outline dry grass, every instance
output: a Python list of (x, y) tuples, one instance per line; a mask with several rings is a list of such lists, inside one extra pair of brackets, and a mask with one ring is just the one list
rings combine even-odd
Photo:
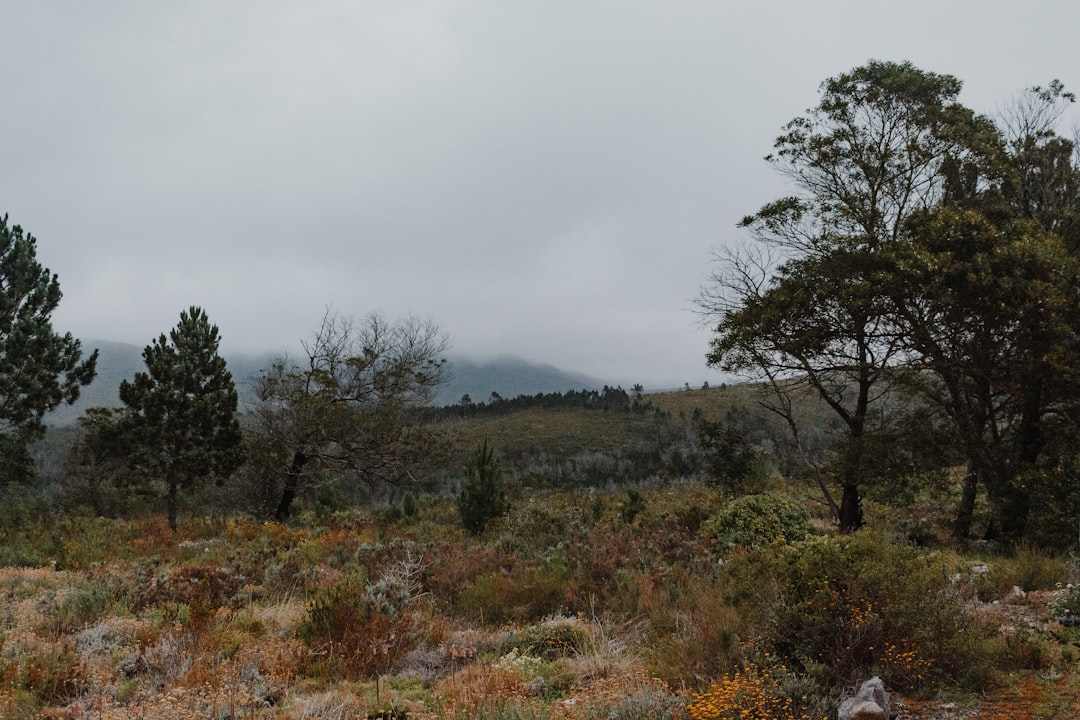
[[(68, 568), (0, 568), (0, 718), (86, 720), (363, 718), (405, 712), (411, 720), (559, 718), (567, 720), (671, 720), (685, 717), (687, 705), (744, 662), (749, 632), (741, 609), (718, 582), (719, 563), (697, 544), (686, 505), (707, 502), (699, 487), (645, 492), (645, 510), (630, 524), (616, 513), (624, 494), (599, 497), (557, 496), (541, 508), (523, 504), (512, 522), (486, 538), (468, 538), (453, 526), (429, 524), (421, 538), (407, 526), (382, 524), (377, 515), (360, 513), (305, 528), (238, 523), (165, 537), (156, 522), (147, 523), (145, 541), (133, 542), (139, 527), (128, 522), (115, 534), (116, 558)], [(299, 635), (319, 594), (351, 574), (372, 584), (404, 560), (416, 571), (407, 610), (410, 653), (402, 651), (377, 677), (358, 672), (328, 672), (319, 647), (305, 643)], [(980, 700), (981, 716), (1067, 718), (1080, 692), (1072, 643), (1080, 638), (1049, 621), (1054, 592), (1030, 592), (1024, 605), (983, 605), (996, 611), (1025, 614), (993, 626), (1031, 629), (1023, 643), (1003, 634), (998, 643), (1030, 654), (1025, 667), (1014, 658), (998, 695)], [(521, 612), (515, 625), (492, 621), (489, 611), (503, 596), (491, 590), (485, 597), (477, 580), (491, 577), (552, 592), (554, 618)], [(903, 718), (936, 718), (944, 703), (909, 702)], [(1011, 579), (1023, 569), (1002, 564)], [(473, 615), (465, 599), (484, 610)], [(108, 538), (88, 538), (103, 548)], [(1042, 569), (1031, 577), (1055, 577)]]

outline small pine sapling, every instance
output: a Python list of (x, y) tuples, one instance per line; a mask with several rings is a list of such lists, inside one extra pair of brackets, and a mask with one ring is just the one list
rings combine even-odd
[(464, 470), (465, 476), (461, 492), (456, 500), (462, 525), (472, 534), (479, 535), (485, 528), (489, 521), (509, 511), (509, 504), (506, 498), (501, 469), (493, 449), (485, 439), (475, 450)]

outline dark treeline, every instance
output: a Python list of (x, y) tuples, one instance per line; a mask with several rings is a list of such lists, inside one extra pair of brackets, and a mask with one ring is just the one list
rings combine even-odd
[(522, 394), (512, 398), (505, 398), (493, 391), (488, 401), (475, 402), (467, 393), (458, 404), (422, 410), (421, 416), (424, 421), (439, 421), (460, 417), (471, 417), (506, 414), (532, 408), (555, 409), (580, 409), (605, 411), (663, 414), (661, 410), (639, 392), (629, 393), (620, 386), (612, 387), (605, 385), (601, 390), (570, 390), (563, 392), (539, 393), (532, 395)]

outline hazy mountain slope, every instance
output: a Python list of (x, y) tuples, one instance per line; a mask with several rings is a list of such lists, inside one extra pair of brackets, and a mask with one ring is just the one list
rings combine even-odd
[(583, 374), (565, 371), (548, 364), (536, 363), (512, 356), (501, 356), (490, 360), (480, 361), (460, 359), (452, 359), (449, 364), (451, 379), (440, 394), (437, 404), (447, 405), (457, 404), (466, 393), (475, 402), (488, 402), (493, 391), (505, 398), (542, 393), (563, 392), (570, 390), (599, 389), (603, 382)]
[[(72, 406), (63, 405), (45, 417), (49, 425), (65, 425), (74, 423), (88, 408), (97, 406), (112, 407), (120, 406), (119, 387), (123, 380), (131, 380), (137, 372), (146, 371), (142, 355), (144, 346), (101, 340), (82, 341), (84, 356), (96, 348), (99, 352), (97, 375), (92, 383), (82, 388), (79, 400)], [(226, 355), (227, 365), (237, 384), (242, 401), (260, 370), (268, 365), (272, 358), (271, 354), (259, 355)]]
[[(506, 398), (543, 393), (600, 388), (604, 383), (583, 374), (563, 371), (551, 365), (530, 362), (516, 357), (504, 356), (484, 361), (452, 359), (449, 364), (451, 379), (436, 399), (436, 405), (457, 404), (463, 395), (468, 394), (476, 402), (488, 402), (493, 391)], [(122, 381), (132, 379), (136, 373), (145, 370), (142, 354), (143, 347), (132, 344), (98, 340), (83, 341), (84, 352), (99, 350), (96, 379), (83, 389), (78, 402), (71, 406), (62, 406), (45, 418), (49, 425), (66, 425), (74, 423), (88, 408), (98, 406), (115, 407), (120, 405), (119, 386)], [(269, 366), (275, 356), (271, 353), (259, 354), (227, 355), (226, 360), (240, 394), (242, 412), (247, 403), (252, 386), (262, 370)]]

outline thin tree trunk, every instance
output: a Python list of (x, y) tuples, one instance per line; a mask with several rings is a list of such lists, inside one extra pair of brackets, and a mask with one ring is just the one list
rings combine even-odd
[(844, 533), (854, 532), (863, 526), (863, 515), (861, 505), (861, 498), (856, 484), (844, 484), (840, 509), (839, 524), (840, 531)]
[(167, 499), (167, 511), (169, 528), (175, 532), (177, 530), (178, 496), (178, 483), (174, 481), (170, 481)]
[(284, 522), (289, 516), (292, 503), (295, 499), (299, 489), (301, 473), (310, 458), (298, 450), (294, 455), (289, 471), (286, 475), (281, 498), (275, 514), (275, 519), (280, 522)]
[(955, 539), (962, 540), (970, 537), (978, 486), (978, 475), (970, 467), (968, 473), (964, 480), (961, 498), (953, 528), (953, 535)]

